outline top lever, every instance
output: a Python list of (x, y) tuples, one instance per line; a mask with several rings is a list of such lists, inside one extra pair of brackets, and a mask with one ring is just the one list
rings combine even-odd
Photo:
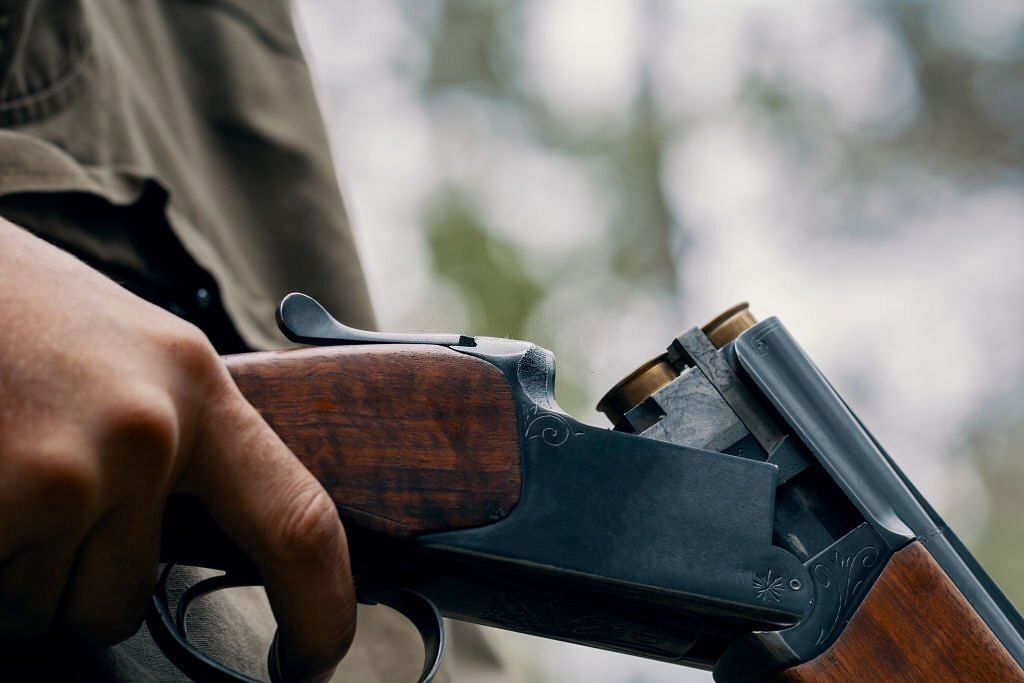
[(289, 293), (277, 307), (276, 316), (279, 327), (289, 340), (299, 343), (326, 346), (356, 344), (372, 344), (393, 343), (475, 347), (477, 342), (474, 337), (456, 334), (404, 334), (384, 333), (355, 329), (338, 321), (316, 300), (302, 293)]

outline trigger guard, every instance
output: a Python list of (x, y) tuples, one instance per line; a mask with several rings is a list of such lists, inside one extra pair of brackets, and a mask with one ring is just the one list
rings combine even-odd
[[(260, 585), (259, 579), (253, 574), (227, 574), (202, 580), (191, 586), (181, 595), (176, 610), (171, 611), (167, 593), (167, 579), (175, 565), (169, 563), (162, 571), (146, 617), (147, 626), (155, 642), (171, 663), (191, 679), (203, 683), (257, 683), (261, 682), (223, 665), (190, 643), (187, 635), (186, 616), (191, 603), (201, 596), (227, 588)], [(429, 683), (437, 673), (444, 651), (446, 641), (443, 618), (436, 606), (426, 597), (410, 589), (379, 586), (357, 590), (358, 601), (365, 604), (379, 604), (392, 608), (413, 623), (421, 637), (424, 649), (424, 664), (417, 683)], [(272, 683), (284, 683), (278, 660), (278, 639), (276, 633), (267, 661)]]
[(167, 564), (161, 573), (146, 618), (146, 623), (152, 637), (169, 661), (190, 679), (203, 683), (262, 683), (257, 680), (247, 676), (225, 666), (188, 642), (185, 626), (187, 612), (191, 602), (195, 599), (211, 592), (225, 588), (259, 584), (258, 580), (248, 576), (235, 576), (228, 574), (199, 581), (184, 592), (178, 602), (177, 610), (172, 612), (169, 605), (166, 583), (175, 564)]
[(446, 638), (443, 617), (434, 603), (421, 594), (411, 589), (380, 586), (374, 586), (357, 590), (357, 596), (360, 602), (366, 604), (380, 604), (395, 610), (411, 622), (418, 629), (424, 649), (424, 663), (418, 683), (428, 683), (432, 681), (438, 670), (444, 653)]

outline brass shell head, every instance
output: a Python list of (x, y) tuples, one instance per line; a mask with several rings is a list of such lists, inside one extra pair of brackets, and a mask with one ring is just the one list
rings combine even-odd
[[(597, 410), (605, 414), (616, 427), (627, 412), (644, 401), (658, 390), (679, 376), (680, 372), (668, 361), (665, 353), (646, 362), (617, 383), (601, 398), (597, 405)], [(728, 309), (703, 326), (701, 330), (716, 348), (721, 348), (738, 337), (744, 331), (758, 322), (751, 313), (747, 302), (742, 302)]]
[(735, 339), (745, 330), (757, 323), (756, 319), (749, 310), (749, 304), (745, 301), (731, 307), (701, 327), (702, 331), (716, 348), (721, 348)]
[(667, 359), (666, 353), (649, 360), (621, 380), (604, 395), (597, 404), (597, 410), (605, 414), (613, 424), (617, 425), (627, 412), (677, 377), (679, 373)]

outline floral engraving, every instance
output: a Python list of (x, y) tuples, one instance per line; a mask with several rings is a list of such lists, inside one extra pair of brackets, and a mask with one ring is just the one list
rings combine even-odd
[(852, 555), (844, 556), (837, 550), (825, 561), (818, 561), (811, 570), (820, 591), (834, 591), (835, 608), (832, 620), (822, 626), (816, 644), (820, 645), (829, 640), (834, 631), (842, 627), (849, 616), (850, 608), (872, 573), (871, 568), (875, 566), (881, 556), (877, 546), (866, 546)]
[(753, 586), (756, 593), (756, 597), (765, 602), (779, 601), (783, 592), (786, 590), (781, 575), (774, 575), (770, 568), (765, 576), (759, 574), (755, 575), (753, 581)]
[(540, 439), (546, 444), (553, 447), (559, 447), (566, 443), (571, 437), (583, 435), (581, 431), (574, 431), (569, 421), (563, 416), (557, 413), (541, 411), (537, 405), (525, 407), (524, 414), (524, 435), (526, 439)]

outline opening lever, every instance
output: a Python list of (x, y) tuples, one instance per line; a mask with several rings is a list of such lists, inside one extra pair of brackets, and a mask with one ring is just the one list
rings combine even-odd
[(337, 320), (318, 302), (310, 296), (300, 293), (290, 293), (282, 299), (275, 313), (279, 327), (289, 340), (299, 343), (326, 346), (356, 344), (424, 344), (444, 346), (476, 346), (475, 337), (457, 334), (419, 334), (387, 333), (361, 330), (347, 326)]

